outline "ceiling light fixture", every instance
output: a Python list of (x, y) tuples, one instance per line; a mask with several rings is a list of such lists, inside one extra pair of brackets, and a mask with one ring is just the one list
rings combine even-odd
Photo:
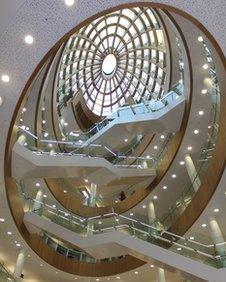
[(176, 174), (172, 174), (172, 178), (176, 178)]
[(35, 183), (36, 187), (40, 187), (40, 183), (36, 183), (36, 185)]
[(0, 218), (0, 222), (4, 222), (6, 220), (4, 218)]
[(199, 131), (200, 130), (196, 129), (193, 131), (196, 136), (199, 132)]
[(146, 206), (147, 205), (142, 205), (142, 209), (143, 207), (145, 210)]
[[(73, 0), (65, 0), (65, 4), (70, 7), (71, 6), (73, 6), (75, 1)], [(99, 280), (98, 279), (98, 281), (99, 281)]]
[(208, 227), (207, 226), (207, 224), (202, 224), (201, 226), (204, 228)]
[(167, 188), (167, 186), (163, 186), (163, 190), (166, 190)]
[(185, 163), (186, 162), (182, 161), (181, 160), (180, 165), (184, 165)]
[(156, 199), (159, 197), (155, 196), (152, 198), (156, 200)]
[(208, 69), (209, 65), (208, 67), (208, 64), (204, 64), (203, 67), (204, 70)]
[(199, 36), (198, 39), (199, 42), (203, 42), (203, 37), (201, 36)]
[(130, 212), (130, 216), (133, 216), (135, 214), (131, 213)]
[(33, 44), (34, 40), (33, 36), (29, 35), (26, 35), (24, 39), (26, 43), (30, 45)]
[(189, 151), (193, 150), (192, 149), (192, 146), (188, 146), (187, 149)]
[(205, 95), (206, 93), (207, 95), (207, 89), (204, 89), (200, 92)]
[(204, 114), (204, 111), (201, 110), (197, 113), (201, 116)]
[(128, 139), (124, 139), (125, 142), (128, 142)]
[(163, 139), (166, 137), (163, 135), (161, 135), (160, 138)]
[(8, 75), (5, 74), (1, 76), (2, 81), (6, 83), (8, 83), (10, 79)]
[(218, 207), (217, 209), (216, 207), (214, 210), (215, 213), (218, 213), (219, 211)]
[(9, 231), (6, 233), (10, 236), (13, 234), (11, 233), (13, 232)]
[(158, 148), (158, 146), (154, 146), (154, 149), (157, 150)]

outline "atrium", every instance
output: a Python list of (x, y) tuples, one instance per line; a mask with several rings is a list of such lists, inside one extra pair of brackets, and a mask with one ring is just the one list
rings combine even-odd
[(141, 1), (121, 0), (0, 0), (0, 133), (0, 282), (65, 282), (72, 281), (85, 282), (104, 281), (121, 282), (199, 282), (203, 281), (224, 282), (226, 275), (226, 172), (225, 168), (226, 152), (226, 4), (225, 0), (188, 0), (184, 1), (172, 0)]

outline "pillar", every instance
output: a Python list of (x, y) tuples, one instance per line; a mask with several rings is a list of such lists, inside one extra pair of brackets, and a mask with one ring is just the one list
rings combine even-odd
[(21, 145), (24, 145), (26, 141), (26, 136), (23, 134), (21, 134), (18, 139), (18, 143)]
[(199, 188), (201, 184), (200, 178), (197, 175), (197, 171), (194, 164), (192, 159), (190, 155), (188, 154), (186, 154), (185, 157), (185, 165), (189, 176), (191, 181), (193, 184), (193, 188), (196, 193)]
[[(93, 183), (91, 183), (90, 190), (89, 206), (91, 207), (95, 207), (96, 203), (96, 195), (97, 185)], [(88, 227), (87, 232), (87, 236), (92, 235), (93, 233), (91, 229), (95, 228), (94, 227), (94, 223), (92, 222), (88, 222), (87, 227)]]
[(165, 276), (165, 272), (163, 268), (159, 267), (157, 269), (157, 281), (160, 282), (166, 282)]
[(23, 271), (25, 258), (25, 251), (23, 250), (22, 249), (18, 255), (14, 271), (14, 276), (17, 282), (21, 281), (21, 275)]
[[(154, 203), (151, 201), (150, 201), (147, 207), (148, 217), (149, 225), (150, 225), (155, 228), (158, 228), (158, 224), (156, 222), (156, 217)], [(149, 231), (151, 236), (157, 235), (157, 231), (154, 229), (152, 228), (151, 227)]]
[(33, 212), (38, 214), (39, 215), (43, 214), (42, 213), (43, 203), (43, 190), (41, 189), (39, 189), (36, 195), (36, 196), (33, 207)]
[(96, 204), (96, 195), (97, 185), (93, 183), (91, 183), (90, 190), (90, 194), (89, 205), (90, 207), (94, 207)]
[[(222, 243), (224, 242), (224, 238), (222, 232), (218, 223), (216, 219), (217, 218), (211, 217), (209, 220), (209, 224), (210, 226), (213, 243), (216, 244)], [(221, 256), (223, 257), (221, 261), (224, 267), (226, 266), (226, 257), (225, 259), (226, 251), (226, 245), (224, 244), (220, 245), (215, 246), (216, 254)]]

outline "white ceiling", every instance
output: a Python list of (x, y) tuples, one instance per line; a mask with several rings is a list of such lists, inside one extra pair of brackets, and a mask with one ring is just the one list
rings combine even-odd
[[(43, 56), (54, 44), (58, 39), (80, 22), (93, 14), (118, 4), (132, 2), (129, 0), (117, 0), (113, 1), (105, 0), (83, 0), (78, 2), (76, 7), (68, 8), (64, 5), (64, 0), (30, 0), (24, 1), (0, 0), (0, 75), (7, 72), (10, 76), (11, 80), (9, 84), (3, 84), (0, 80), (0, 94), (3, 98), (4, 102), (0, 109), (1, 130), (0, 155), (0, 182), (1, 192), (0, 207), (0, 216), (5, 218), (6, 222), (0, 225), (1, 230), (0, 243), (0, 258), (12, 269), (15, 262), (18, 250), (15, 246), (14, 240), (23, 241), (16, 228), (10, 214), (5, 195), (3, 175), (3, 163), (5, 145), (7, 133), (13, 110), (24, 86), (29, 77)], [(171, 4), (184, 10), (193, 15), (206, 26), (209, 31), (214, 35), (223, 50), (226, 55), (226, 35), (225, 31), (226, 3), (224, 0), (218, 0), (214, 1), (208, 0), (199, 1), (194, 4), (193, 0), (166, 0), (157, 2)], [(55, 273), (55, 269), (41, 261), (31, 250), (31, 258), (27, 259), (25, 267), (26, 276), (24, 282), (39, 281), (72, 281), (73, 277), (62, 272)], [(35, 45), (31, 48), (26, 46), (23, 41), (24, 35), (28, 33), (34, 34), (35, 40)], [(150, 281), (150, 276), (152, 276), (152, 272), (144, 272), (146, 276), (141, 281)], [(137, 281), (137, 277), (133, 280), (130, 273), (121, 281)], [(12, 237), (6, 236), (6, 231), (10, 229), (13, 233)], [(222, 196), (221, 191), (217, 200)], [(43, 268), (40, 267), (40, 263), (44, 264)], [(85, 278), (81, 281), (90, 281)], [(223, 199), (221, 205), (225, 206)]]

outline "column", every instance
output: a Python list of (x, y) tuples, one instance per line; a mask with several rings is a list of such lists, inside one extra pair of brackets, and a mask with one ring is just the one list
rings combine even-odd
[[(91, 183), (90, 190), (89, 206), (91, 207), (95, 207), (96, 203), (96, 195), (97, 185), (93, 183)], [(87, 227), (88, 228), (87, 231), (87, 236), (92, 235), (93, 233), (91, 229), (95, 228), (94, 227), (94, 223), (92, 222), (88, 222)]]
[[(218, 244), (224, 242), (224, 238), (222, 232), (218, 223), (216, 219), (217, 218), (212, 217), (209, 219), (209, 223), (211, 231), (212, 239), (214, 244)], [(224, 256), (226, 255), (226, 246), (225, 244), (221, 244), (223, 245), (216, 246), (216, 251), (217, 255)], [(226, 259), (225, 257), (221, 260), (224, 267), (226, 266)]]
[(41, 189), (39, 189), (36, 195), (36, 196), (33, 207), (33, 212), (38, 214), (39, 215), (43, 214), (42, 213), (43, 203), (43, 190)]
[(195, 166), (191, 157), (189, 154), (186, 154), (185, 157), (185, 165), (189, 176), (191, 181), (193, 184), (193, 188), (195, 191), (196, 193), (199, 188), (201, 184), (200, 178), (197, 176), (197, 172)]
[(157, 269), (157, 281), (160, 282), (166, 282), (165, 276), (165, 272), (163, 268), (159, 267)]
[(14, 271), (14, 276), (17, 282), (21, 281), (21, 275), (23, 271), (24, 264), (25, 258), (25, 251), (23, 250), (21, 250), (17, 258), (17, 259)]
[(23, 134), (21, 134), (18, 139), (18, 143), (21, 145), (24, 145), (26, 141), (26, 136)]
[[(154, 203), (151, 201), (150, 201), (147, 208), (148, 213), (148, 217), (149, 225), (150, 225), (155, 228), (158, 228), (158, 224), (156, 222), (156, 217)], [(151, 228), (150, 228), (149, 232), (151, 236), (157, 235), (157, 231), (155, 229)]]
[(93, 183), (91, 183), (90, 190), (90, 195), (89, 206), (94, 207), (96, 204), (96, 195), (97, 185)]

